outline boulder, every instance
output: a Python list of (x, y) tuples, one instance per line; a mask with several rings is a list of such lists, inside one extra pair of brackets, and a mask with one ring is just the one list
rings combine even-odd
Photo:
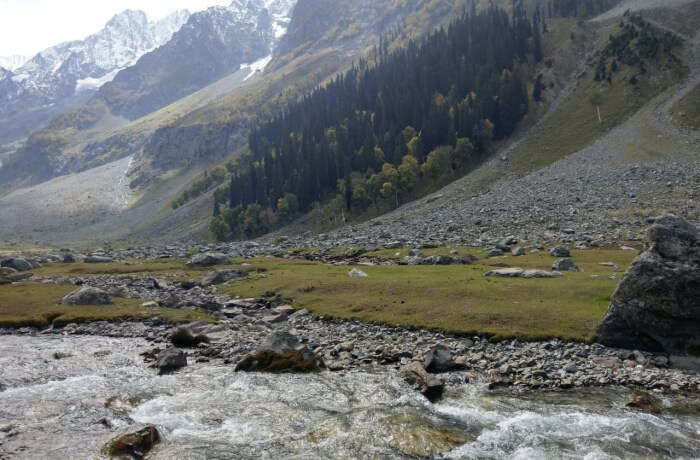
[(555, 247), (550, 250), (550, 255), (560, 258), (570, 257), (570, 251), (567, 247), (563, 246), (560, 245)]
[(512, 267), (510, 268), (504, 268), (490, 271), (485, 273), (485, 276), (489, 277), (493, 276), (500, 277), (517, 277), (521, 276), (524, 272), (523, 268)]
[(28, 271), (33, 268), (31, 263), (27, 259), (21, 258), (5, 258), (0, 261), (0, 267), (8, 267), (18, 271)]
[(398, 375), (416, 390), (421, 392), (426, 398), (432, 402), (439, 400), (442, 396), (444, 389), (444, 384), (441, 379), (427, 372), (419, 362), (414, 361), (409, 364), (401, 368)]
[(15, 269), (10, 267), (0, 267), (0, 277), (6, 277), (17, 273), (19, 272)]
[(561, 258), (554, 262), (552, 266), (552, 271), (571, 271), (576, 272), (580, 271), (571, 258)]
[(168, 348), (159, 354), (156, 359), (155, 366), (161, 375), (167, 373), (171, 372), (186, 366), (187, 364), (187, 355), (183, 352), (175, 348)]
[(195, 255), (186, 265), (204, 267), (220, 265), (227, 265), (231, 263), (230, 259), (225, 254), (219, 253), (203, 253)]
[(541, 270), (525, 270), (521, 275), (522, 278), (556, 278), (564, 276), (561, 272), (555, 271), (550, 271), (552, 272)]
[(161, 437), (155, 426), (150, 424), (141, 424), (128, 427), (122, 430), (103, 446), (102, 451), (105, 455), (116, 456), (124, 455), (133, 458), (144, 458), (154, 445), (160, 442)]
[(354, 278), (365, 278), (369, 276), (363, 271), (356, 268), (353, 268), (348, 274), (349, 277)]
[(202, 278), (201, 283), (203, 286), (207, 286), (219, 284), (236, 279), (245, 278), (248, 274), (245, 270), (235, 269), (228, 270), (220, 270), (212, 272), (208, 274)]
[(71, 253), (66, 253), (62, 255), (61, 262), (64, 263), (75, 263), (76, 261), (76, 257)]
[(626, 408), (633, 409), (654, 414), (661, 414), (661, 408), (658, 402), (648, 396), (644, 395), (638, 395), (631, 398), (625, 405)]
[(515, 256), (521, 256), (525, 255), (525, 249), (522, 247), (517, 247), (512, 250), (512, 255)]
[(700, 230), (678, 216), (668, 214), (657, 218), (649, 231), (649, 248), (635, 259), (612, 296), (610, 305), (597, 331), (597, 340), (607, 346), (667, 353), (678, 355), (700, 355), (700, 276)]
[(103, 290), (98, 288), (88, 286), (84, 286), (68, 294), (62, 298), (61, 303), (67, 305), (107, 305), (112, 304), (112, 300), (109, 294)]
[(286, 331), (275, 331), (264, 340), (256, 352), (246, 355), (236, 366), (236, 371), (253, 372), (294, 373), (305, 373), (318, 371), (326, 367), (323, 361), (311, 351), (301, 344), (297, 337)]
[(89, 255), (84, 258), (83, 262), (86, 263), (112, 263), (113, 259), (105, 256)]
[(259, 350), (271, 350), (280, 353), (285, 351), (296, 350), (303, 348), (297, 336), (294, 335), (286, 331), (275, 331), (266, 337), (264, 341), (260, 344)]
[(451, 370), (455, 367), (452, 350), (443, 344), (439, 344), (432, 347), (427, 353), (425, 357), (424, 364), (425, 369), (429, 372), (443, 372)]
[(180, 327), (173, 332), (170, 336), (170, 340), (173, 345), (180, 348), (192, 348), (197, 346), (202, 343), (209, 343), (210, 341), (207, 336), (202, 334), (194, 335), (191, 330), (185, 327)]
[(494, 248), (490, 250), (489, 251), (487, 254), (488, 257), (494, 257), (501, 256), (504, 254), (503, 250), (502, 250), (498, 248)]

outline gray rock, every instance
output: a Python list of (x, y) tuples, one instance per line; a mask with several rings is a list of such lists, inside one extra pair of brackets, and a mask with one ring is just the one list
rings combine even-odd
[(208, 274), (202, 278), (201, 283), (203, 286), (207, 286), (219, 284), (236, 279), (245, 278), (248, 274), (246, 271), (238, 269), (232, 269), (228, 270), (220, 270), (212, 272)]
[(21, 258), (5, 258), (0, 261), (0, 267), (8, 267), (14, 269), (18, 271), (28, 271), (33, 268), (31, 263), (27, 259)]
[(156, 359), (155, 366), (159, 371), (160, 374), (168, 373), (181, 368), (187, 366), (187, 355), (182, 351), (175, 348), (169, 348), (160, 353)]
[(571, 271), (576, 272), (581, 271), (575, 264), (571, 258), (561, 258), (554, 262), (552, 266), (552, 271)]
[(67, 305), (108, 305), (112, 303), (110, 295), (104, 290), (97, 288), (88, 286), (84, 286), (64, 296), (60, 303)]
[(227, 265), (231, 263), (230, 259), (225, 254), (219, 253), (213, 253), (209, 252), (195, 255), (186, 265), (204, 267), (220, 265)]
[(349, 277), (354, 278), (365, 278), (369, 276), (363, 271), (356, 268), (353, 268), (348, 274)]
[(567, 247), (563, 246), (560, 245), (555, 247), (550, 250), (550, 255), (561, 258), (570, 257), (570, 251)]
[(160, 441), (161, 437), (156, 427), (150, 424), (141, 424), (132, 426), (123, 429), (103, 446), (102, 451), (104, 454), (112, 456), (128, 456), (131, 458), (142, 458)]
[(401, 368), (398, 375), (416, 390), (421, 392), (427, 398), (432, 402), (439, 400), (442, 396), (444, 389), (444, 384), (441, 379), (427, 372), (420, 363), (414, 361), (409, 364)]
[(0, 267), (0, 277), (4, 277), (16, 274), (19, 272), (15, 269), (10, 267)]
[(488, 257), (493, 257), (500, 256), (504, 254), (503, 250), (502, 250), (498, 248), (494, 248), (490, 250), (489, 251), (487, 254)]
[(564, 276), (561, 272), (555, 271), (550, 272), (542, 270), (525, 270), (521, 275), (522, 278), (556, 278)]
[(700, 230), (681, 218), (671, 214), (657, 218), (649, 231), (650, 248), (634, 260), (612, 297), (610, 306), (597, 331), (598, 341), (605, 345), (616, 347), (669, 353), (678, 355), (695, 354), (700, 350), (700, 265)]
[(74, 263), (77, 261), (76, 260), (75, 256), (71, 253), (64, 253), (61, 259), (62, 264), (63, 263)]
[(509, 268), (504, 268), (490, 271), (485, 273), (485, 276), (489, 277), (493, 276), (500, 277), (520, 277), (524, 272), (523, 268), (514, 267)]
[(83, 261), (85, 263), (111, 263), (115, 260), (109, 257), (103, 256), (89, 255), (91, 256), (86, 256)]
[(446, 346), (442, 344), (438, 344), (431, 348), (427, 353), (425, 357), (424, 364), (425, 369), (429, 372), (444, 372), (453, 369), (455, 365), (452, 351)]
[(299, 350), (304, 347), (300, 342), (298, 337), (286, 331), (276, 331), (267, 336), (258, 349), (259, 350), (270, 350), (279, 353)]
[(521, 247), (517, 247), (512, 250), (512, 255), (515, 256), (520, 256), (525, 255), (525, 249)]

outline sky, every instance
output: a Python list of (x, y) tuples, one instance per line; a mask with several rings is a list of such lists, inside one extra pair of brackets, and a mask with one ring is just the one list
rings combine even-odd
[(191, 12), (202, 10), (210, 6), (231, 4), (231, 0), (0, 0), (0, 56), (21, 55), (30, 57), (44, 49), (65, 41), (82, 39), (100, 30), (112, 16), (126, 9), (143, 10), (151, 21), (159, 19), (176, 10), (187, 9)]

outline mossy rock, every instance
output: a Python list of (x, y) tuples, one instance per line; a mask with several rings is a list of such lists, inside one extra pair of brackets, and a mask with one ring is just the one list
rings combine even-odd
[(302, 350), (293, 350), (281, 352), (277, 352), (270, 350), (262, 350), (255, 353), (247, 355), (236, 366), (236, 371), (253, 372), (290, 373), (309, 373), (318, 371), (326, 367), (321, 360), (307, 354)]
[(202, 343), (209, 343), (210, 341), (207, 336), (202, 334), (194, 336), (189, 329), (183, 327), (178, 329), (169, 337), (174, 346), (181, 348), (192, 348)]
[(409, 427), (393, 435), (390, 441), (391, 445), (405, 455), (417, 457), (431, 457), (443, 453), (448, 452), (464, 444), (468, 441), (468, 437), (463, 433), (454, 429), (426, 425)]

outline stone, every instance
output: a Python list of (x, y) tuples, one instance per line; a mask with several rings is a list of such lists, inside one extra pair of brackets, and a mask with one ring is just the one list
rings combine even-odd
[(111, 263), (114, 261), (112, 258), (104, 256), (100, 256), (90, 255), (91, 256), (86, 256), (83, 261), (85, 263)]
[(465, 254), (467, 255), (462, 256), (458, 259), (460, 264), (466, 265), (470, 265), (479, 260), (476, 256), (469, 254)]
[(160, 375), (171, 372), (181, 368), (187, 366), (187, 355), (182, 351), (175, 348), (168, 348), (159, 354), (156, 359), (155, 366), (159, 371)]
[(103, 446), (102, 451), (105, 455), (116, 456), (124, 455), (133, 458), (144, 458), (147, 453), (162, 439), (156, 427), (150, 424), (140, 424), (125, 428), (116, 435)]
[(288, 314), (285, 314), (279, 313), (277, 314), (267, 315), (263, 316), (262, 320), (266, 322), (271, 324), (280, 323), (284, 322), (288, 320)]
[(503, 250), (502, 250), (498, 248), (492, 248), (487, 254), (488, 257), (494, 257), (501, 256), (504, 254)]
[(569, 271), (576, 272), (581, 271), (575, 264), (571, 258), (561, 258), (554, 262), (552, 266), (552, 271)]
[(570, 257), (570, 251), (567, 247), (563, 246), (560, 245), (555, 247), (550, 250), (550, 255), (560, 258)]
[(75, 263), (76, 261), (76, 257), (71, 253), (66, 253), (62, 255), (61, 262), (64, 263), (68, 264), (69, 263)]
[(634, 409), (654, 414), (661, 414), (661, 408), (659, 404), (655, 400), (648, 396), (644, 395), (638, 395), (631, 398), (625, 405), (626, 408)]
[(514, 267), (509, 268), (504, 268), (490, 271), (486, 272), (484, 276), (491, 277), (491, 276), (502, 277), (520, 277), (524, 272), (523, 268)]
[(355, 278), (364, 278), (368, 277), (367, 273), (359, 269), (355, 268), (348, 273), (348, 277)]
[(399, 376), (403, 379), (416, 390), (421, 392), (430, 402), (435, 402), (441, 398), (444, 390), (444, 382), (439, 378), (427, 372), (419, 362), (414, 361), (402, 367), (399, 372)]
[(517, 247), (512, 250), (512, 255), (515, 256), (521, 256), (525, 255), (525, 249), (522, 247)]
[(11, 268), (20, 272), (24, 271), (28, 271), (32, 269), (32, 265), (27, 259), (21, 258), (5, 258), (0, 261), (0, 267), (7, 267)]
[(141, 307), (146, 308), (158, 308), (159, 306), (159, 304), (157, 302), (153, 301), (149, 301), (141, 304)]
[(62, 298), (61, 303), (67, 305), (107, 305), (112, 304), (112, 300), (109, 294), (103, 290), (98, 288), (88, 286), (84, 286), (68, 294)]
[(427, 371), (432, 373), (449, 371), (455, 367), (452, 350), (443, 344), (439, 344), (432, 347), (426, 354), (424, 362), (424, 366)]
[(13, 275), (18, 273), (19, 272), (15, 269), (10, 267), (0, 267), (0, 277), (5, 277)]
[(521, 275), (522, 278), (556, 278), (564, 276), (561, 272), (555, 271), (550, 272), (542, 270), (525, 270)]
[(277, 352), (270, 350), (262, 350), (245, 356), (235, 367), (235, 371), (252, 372), (291, 373), (304, 373), (315, 372), (325, 368), (324, 362), (312, 352), (306, 348), (301, 350), (289, 350), (281, 352)]
[(271, 350), (280, 353), (285, 351), (296, 350), (303, 348), (297, 336), (294, 335), (286, 331), (275, 331), (267, 336), (257, 350)]
[(195, 255), (187, 264), (193, 266), (206, 267), (220, 265), (227, 265), (231, 263), (230, 259), (225, 254), (219, 253), (213, 253), (209, 252)]
[(208, 274), (202, 278), (201, 283), (204, 286), (208, 286), (225, 283), (225, 282), (237, 279), (241, 279), (247, 277), (248, 273), (247, 271), (238, 269), (232, 269), (228, 270), (220, 270), (212, 272)]
[(700, 266), (700, 230), (680, 217), (670, 214), (656, 218), (648, 234), (649, 244), (648, 249), (636, 257), (612, 296), (610, 305), (597, 331), (597, 342), (613, 347), (668, 353), (674, 355), (692, 355), (696, 357), (700, 352)]

